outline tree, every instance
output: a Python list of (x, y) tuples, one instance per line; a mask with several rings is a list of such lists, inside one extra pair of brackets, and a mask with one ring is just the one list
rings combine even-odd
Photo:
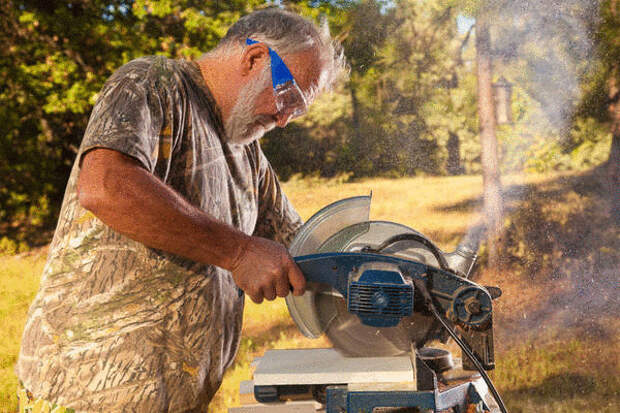
[(502, 228), (503, 206), (499, 168), (498, 147), (496, 133), (495, 107), (492, 86), (492, 77), (491, 44), (487, 16), (484, 9), (481, 9), (476, 19), (476, 45), (478, 88), (478, 107), (480, 127), (481, 153), (483, 177), (483, 192), (484, 206), (487, 228), (489, 262), (490, 268), (497, 268), (499, 261), (499, 248), (497, 240)]
[[(606, 95), (599, 93), (590, 94), (599, 98), (591, 100), (590, 105), (598, 106), (600, 111), (604, 113), (603, 118), (609, 123), (612, 136), (612, 140), (606, 166), (607, 183), (611, 196), (612, 212), (617, 224), (620, 224), (620, 6), (617, 0), (609, 0), (604, 2), (601, 8), (601, 20), (596, 40), (599, 51), (601, 66), (599, 70), (602, 74), (597, 80), (604, 81), (607, 91)], [(595, 83), (595, 90), (601, 91), (603, 85)], [(601, 110), (601, 103), (607, 106), (607, 111)]]
[[(351, 69), (351, 79), (344, 89), (313, 105), (307, 117), (284, 130), (275, 130), (263, 139), (264, 148), (277, 170), (286, 177), (296, 170), (303, 173), (317, 171), (327, 176), (342, 172), (360, 176), (383, 174), (398, 176), (421, 173), (440, 174), (447, 170), (449, 154), (460, 163), (461, 157), (459, 149), (453, 150), (455, 137), (458, 144), (465, 140), (468, 153), (472, 150), (471, 142), (477, 132), (475, 117), (475, 76), (460, 57), (465, 41), (457, 34), (455, 20), (458, 11), (452, 4), (435, 0), (394, 2), (393, 6), (376, 0), (364, 0), (348, 4), (347, 8), (332, 10), (329, 18), (343, 44)], [(477, 161), (470, 159), (468, 167)]]
[(367, 122), (363, 130), (372, 130), (374, 134), (366, 146), (373, 149), (371, 162), (373, 171), (392, 171), (400, 175), (412, 175), (418, 173), (440, 174), (445, 172), (448, 155), (448, 144), (451, 135), (458, 135), (470, 127), (469, 118), (471, 102), (463, 91), (469, 84), (461, 81), (468, 75), (461, 65), (460, 52), (462, 41), (458, 38), (455, 20), (458, 11), (449, 3), (431, 0), (421, 1), (402, 0), (396, 3), (388, 18), (387, 32), (383, 42), (375, 47), (377, 59), (375, 65), (368, 68), (359, 81), (358, 92)]

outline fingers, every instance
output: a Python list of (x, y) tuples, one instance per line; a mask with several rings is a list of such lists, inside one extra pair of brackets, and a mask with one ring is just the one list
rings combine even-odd
[(295, 295), (301, 295), (305, 292), (306, 282), (305, 277), (285, 248), (281, 245), (269, 240), (253, 236), (244, 253), (232, 272), (233, 278), (238, 287), (242, 289), (255, 303), (260, 303), (265, 299), (270, 301), (278, 297), (286, 297), (292, 289)]
[(303, 295), (305, 291), (306, 285), (306, 281), (305, 277), (299, 268), (291, 258), (288, 264), (288, 280), (290, 284), (293, 289), (293, 294), (297, 296)]
[(257, 304), (261, 304), (263, 302), (263, 298), (262, 294), (258, 294), (250, 295), (250, 294), (246, 292), (246, 293), (250, 298), (251, 300)]
[(276, 279), (275, 284), (275, 290), (278, 297), (285, 297), (289, 294), (290, 288), (289, 282), (287, 277), (285, 276), (281, 276)]
[(274, 284), (271, 284), (262, 288), (261, 289), (263, 297), (269, 301), (275, 300), (276, 296), (276, 291), (273, 285)]

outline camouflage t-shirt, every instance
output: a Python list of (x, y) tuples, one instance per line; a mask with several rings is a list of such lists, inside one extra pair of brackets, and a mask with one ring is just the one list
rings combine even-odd
[(246, 233), (266, 237), (287, 245), (301, 224), (299, 217), (281, 191), (277, 178), (257, 142), (243, 146), (226, 144), (218, 110), (195, 63), (158, 56), (137, 59), (120, 68), (106, 83), (93, 110), (77, 159), (70, 176), (58, 223), (38, 292), (29, 312), (16, 371), (24, 386), (36, 396), (81, 411), (180, 412), (197, 408), (203, 411), (220, 384), (224, 371), (234, 358), (239, 344), (244, 300), (228, 271), (149, 248), (112, 230), (79, 204), (76, 189), (81, 155), (93, 148), (110, 148), (129, 155), (192, 203), (216, 218)]

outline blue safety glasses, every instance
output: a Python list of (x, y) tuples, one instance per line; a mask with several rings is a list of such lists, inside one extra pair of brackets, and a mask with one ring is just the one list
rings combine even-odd
[[(277, 109), (279, 114), (287, 118), (292, 119), (296, 118), (305, 114), (307, 110), (307, 102), (302, 92), (290, 71), (279, 55), (273, 49), (269, 48), (270, 61), (273, 90)], [(248, 45), (259, 43), (258, 41), (247, 38), (245, 43)]]

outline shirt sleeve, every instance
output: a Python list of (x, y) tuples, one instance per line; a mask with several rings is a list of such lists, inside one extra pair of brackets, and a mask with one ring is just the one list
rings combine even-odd
[(259, 206), (258, 219), (254, 235), (271, 239), (282, 244), (287, 247), (289, 246), (302, 224), (302, 220), (282, 190), (278, 179), (269, 162), (259, 147)]
[[(149, 65), (143, 61), (132, 61), (119, 69), (111, 76), (104, 86), (93, 109), (80, 149), (80, 156), (95, 148), (102, 148), (113, 149), (136, 159), (149, 171), (154, 172), (160, 153), (160, 147), (165, 146), (164, 140), (172, 138), (162, 133), (164, 113), (163, 103), (157, 86), (149, 74)], [(167, 142), (169, 148), (173, 142)]]

